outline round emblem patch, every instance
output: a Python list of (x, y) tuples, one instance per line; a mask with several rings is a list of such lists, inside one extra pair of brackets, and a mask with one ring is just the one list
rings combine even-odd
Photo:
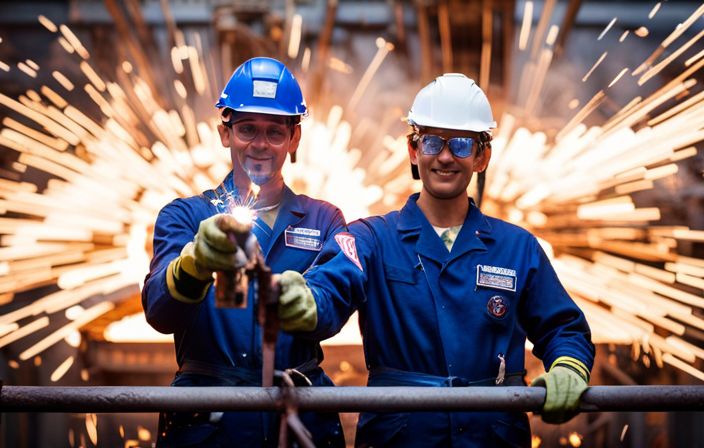
[(496, 317), (503, 317), (507, 311), (508, 305), (507, 299), (499, 295), (497, 295), (490, 298), (487, 305), (487, 309), (492, 316)]

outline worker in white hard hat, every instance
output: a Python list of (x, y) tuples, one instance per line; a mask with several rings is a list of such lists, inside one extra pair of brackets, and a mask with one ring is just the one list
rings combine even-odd
[[(222, 226), (231, 233), (252, 231), (266, 264), (274, 274), (289, 270), (303, 272), (314, 262), (325, 241), (346, 225), (341, 211), (330, 203), (294, 193), (284, 182), (282, 168), (288, 156), (293, 161), (301, 136), (300, 122), (308, 113), (297, 79), (280, 61), (259, 56), (245, 62), (237, 68), (224, 88), (216, 105), (221, 121), (218, 130), (223, 146), (230, 151), (233, 169), (218, 187), (193, 197), (176, 199), (160, 211), (154, 230), (154, 255), (142, 294), (142, 301), (147, 320), (157, 331), (173, 335), (179, 369), (172, 386), (224, 386), (257, 387), (262, 385), (263, 354), (262, 329), (258, 322), (254, 282), (249, 284), (249, 299), (241, 309), (217, 307), (213, 285), (215, 271), (231, 271), (242, 265), (243, 249), (229, 239)], [(275, 412), (164, 412), (160, 414), (157, 447), (278, 447), (280, 422)], [(276, 370), (296, 369), (295, 381), (314, 386), (334, 386), (319, 365), (324, 356), (318, 340), (296, 337), (284, 323), (277, 337), (274, 360)], [(346, 442), (337, 413), (301, 412), (300, 417), (316, 446), (344, 448)], [(232, 213), (237, 205), (250, 205), (254, 219), (249, 227), (233, 222)], [(305, 316), (315, 312), (294, 303), (288, 310)], [(254, 196), (255, 185), (260, 194)]]
[[(485, 171), (491, 157), (491, 130), (496, 127), (487, 98), (474, 81), (460, 74), (445, 74), (419, 92), (407, 118), (411, 129), (408, 149), (413, 169), (422, 181), (421, 191), (410, 196), (402, 210), (356, 221), (324, 246), (320, 259), (325, 261), (304, 274), (286, 270), (281, 277), (282, 303), (304, 303), (317, 309), (315, 322), (282, 311), (279, 318), (308, 337), (323, 338), (336, 334), (354, 311), (358, 310), (369, 377), (368, 386), (425, 386), (452, 387), (525, 385), (525, 338), (534, 343), (533, 353), (543, 361), (547, 373), (533, 380), (532, 385), (546, 387), (546, 399), (541, 415), (546, 422), (562, 423), (576, 415), (581, 394), (587, 387), (595, 354), (586, 318), (564, 289), (535, 237), (524, 229), (483, 214), (466, 192), (473, 175)], [(434, 412), (378, 413), (371, 410), (360, 415), (356, 437), (357, 447), (531, 447), (530, 422), (524, 412)]]

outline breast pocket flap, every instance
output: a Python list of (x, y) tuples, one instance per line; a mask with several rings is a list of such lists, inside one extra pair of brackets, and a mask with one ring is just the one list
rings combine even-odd
[(395, 266), (385, 263), (384, 264), (384, 272), (385, 276), (388, 281), (393, 281), (405, 283), (410, 284), (417, 284), (420, 272), (416, 270)]

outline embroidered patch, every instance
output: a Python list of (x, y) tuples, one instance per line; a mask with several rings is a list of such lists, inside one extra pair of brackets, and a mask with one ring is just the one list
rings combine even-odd
[(342, 251), (359, 269), (363, 271), (363, 269), (358, 257), (356, 248), (355, 239), (352, 235), (346, 232), (341, 232), (334, 236), (336, 242), (337, 242), (340, 247)]
[(516, 291), (516, 271), (511, 269), (489, 266), (477, 265), (477, 277), (476, 282), (477, 286), (483, 286), (491, 288), (502, 289), (512, 291)]
[(496, 317), (500, 317), (504, 316), (508, 308), (508, 303), (507, 299), (499, 295), (497, 295), (490, 298), (487, 304), (487, 309), (491, 315)]
[(277, 87), (277, 83), (268, 81), (253, 80), (253, 97), (274, 98), (276, 97)]
[(303, 228), (289, 228), (285, 230), (285, 243), (287, 247), (297, 248), (306, 250), (319, 251), (322, 249), (322, 242), (320, 230)]

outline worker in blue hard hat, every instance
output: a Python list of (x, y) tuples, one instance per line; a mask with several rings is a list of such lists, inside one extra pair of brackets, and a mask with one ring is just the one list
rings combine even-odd
[[(368, 386), (420, 386), (453, 387), (525, 385), (525, 338), (534, 343), (533, 353), (543, 361), (547, 373), (530, 384), (547, 388), (541, 418), (550, 423), (562, 423), (576, 415), (581, 394), (587, 387), (595, 354), (587, 319), (563, 288), (537, 239), (526, 230), (483, 214), (466, 193), (473, 175), (486, 169), (491, 157), (492, 129), (496, 127), (487, 98), (474, 81), (460, 74), (445, 74), (419, 92), (407, 117), (410, 128), (408, 151), (414, 172), (422, 181), (421, 191), (410, 196), (402, 210), (353, 222), (326, 244), (319, 259), (325, 261), (304, 274), (288, 270), (281, 275), (281, 321), (310, 338), (324, 338), (336, 334), (354, 311), (358, 310), (369, 377)], [(530, 423), (524, 412), (433, 412), (379, 413), (371, 410), (360, 414), (355, 441), (357, 447), (531, 447)], [(297, 308), (299, 302), (316, 309), (315, 319), (287, 312), (287, 307)]]
[[(319, 254), (324, 242), (345, 226), (344, 217), (338, 208), (326, 202), (295, 194), (284, 182), (282, 168), (288, 156), (293, 160), (301, 138), (300, 120), (307, 116), (307, 107), (296, 79), (284, 65), (273, 59), (259, 57), (247, 61), (236, 69), (217, 102), (221, 120), (218, 130), (223, 146), (230, 149), (233, 169), (220, 186), (193, 197), (175, 200), (162, 209), (157, 219), (154, 234), (154, 255), (141, 297), (148, 322), (161, 333), (173, 333), (179, 369), (172, 386), (262, 386), (262, 330), (257, 321), (255, 300), (251, 285), (245, 309), (216, 308), (213, 289), (214, 272), (242, 265), (242, 251), (224, 233), (218, 220), (237, 204), (252, 203), (256, 217), (251, 228), (267, 264), (275, 274), (288, 270), (304, 272)], [(277, 447), (280, 424), (276, 414), (252, 412), (222, 413), (164, 412), (160, 416), (157, 446)], [(305, 376), (304, 381), (315, 386), (333, 386), (318, 364), (324, 359), (318, 340), (296, 337), (282, 324), (275, 351), (276, 370), (294, 369)], [(344, 438), (338, 415), (302, 413), (301, 418), (316, 446), (345, 447)], [(311, 309), (301, 306), (296, 312), (310, 315)], [(258, 189), (255, 202), (253, 192)]]

